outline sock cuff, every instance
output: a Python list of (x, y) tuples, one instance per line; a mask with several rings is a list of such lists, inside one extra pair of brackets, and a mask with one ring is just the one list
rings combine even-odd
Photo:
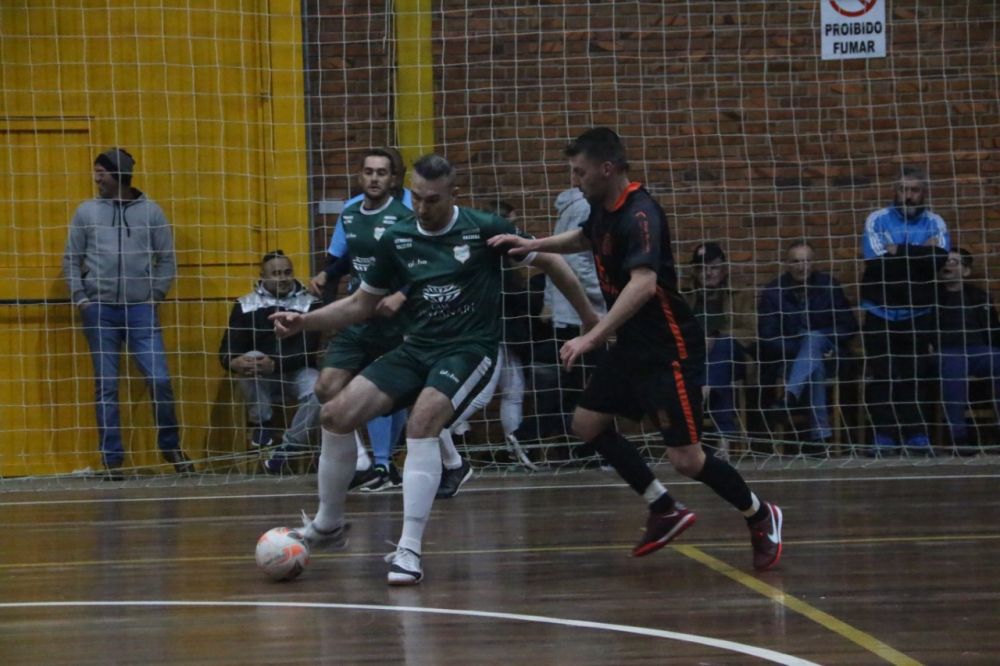
[(436, 448), (438, 445), (438, 437), (418, 438), (413, 438), (407, 437), (406, 440), (407, 447), (424, 447), (433, 446)]

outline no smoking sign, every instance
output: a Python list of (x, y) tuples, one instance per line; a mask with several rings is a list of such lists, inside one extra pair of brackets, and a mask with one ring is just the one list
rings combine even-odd
[(885, 0), (820, 0), (822, 25), (821, 30), (822, 56), (823, 60), (836, 60), (885, 57), (887, 28), (885, 18)]

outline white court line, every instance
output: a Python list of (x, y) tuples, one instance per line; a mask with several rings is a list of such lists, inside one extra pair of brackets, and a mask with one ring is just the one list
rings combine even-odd
[[(305, 492), (259, 494), (255, 493), (216, 495), (169, 495), (149, 497), (121, 498), (50, 499), (46, 500), (0, 501), (0, 507), (113, 503), (172, 502), (193, 501), (218, 501), (242, 499), (316, 498), (316, 490)], [(991, 479), (1000, 478), (1000, 474), (951, 474), (947, 475), (914, 475), (904, 476), (812, 477), (781, 479), (767, 478), (752, 478), (747, 481), (754, 486), (772, 484), (861, 482), (884, 481), (927, 481), (950, 480)], [(616, 481), (603, 483), (501, 486), (464, 485), (461, 494), (471, 493), (544, 490), (582, 490), (599, 488), (628, 487), (625, 483)], [(702, 482), (686, 479), (671, 479), (670, 486), (700, 486)], [(351, 496), (385, 495), (400, 494), (395, 490), (374, 494), (350, 493)], [(119, 489), (108, 489), (109, 492), (119, 492)], [(20, 490), (14, 492), (43, 492)], [(0, 498), (5, 494), (0, 488)], [(136, 486), (135, 490), (144, 490)], [(75, 489), (67, 492), (79, 492)]]
[(236, 607), (301, 608), (401, 612), (471, 617), (536, 623), (623, 633), (692, 643), (743, 654), (780, 664), (794, 666), (819, 666), (815, 663), (791, 655), (767, 649), (726, 640), (685, 633), (626, 625), (511, 613), (422, 607), (307, 602), (225, 601), (138, 601), (80, 601), (18, 602), (0, 603), (0, 609), (58, 608), (75, 607), (85, 608), (100, 607)]

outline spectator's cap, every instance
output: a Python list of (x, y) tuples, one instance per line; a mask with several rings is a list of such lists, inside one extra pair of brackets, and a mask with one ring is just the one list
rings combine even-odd
[(696, 247), (692, 255), (690, 264), (707, 264), (719, 259), (726, 262), (726, 255), (720, 244), (714, 242), (706, 242)]
[(135, 161), (131, 154), (123, 149), (113, 147), (102, 153), (96, 158), (94, 164), (102, 166), (106, 170), (118, 181), (124, 185), (130, 184), (134, 168)]

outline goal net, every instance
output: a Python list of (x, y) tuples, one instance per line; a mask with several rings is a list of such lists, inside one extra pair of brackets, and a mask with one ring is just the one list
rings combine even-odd
[[(260, 473), (264, 454), (251, 447), (248, 404), (218, 356), (235, 298), (253, 292), (263, 253), (282, 248), (303, 284), (322, 266), (340, 209), (356, 191), (360, 154), (368, 146), (396, 145), (409, 163), (423, 152), (439, 152), (458, 168), (461, 205), (484, 209), (507, 203), (521, 226), (538, 235), (550, 234), (560, 220), (557, 198), (572, 187), (563, 147), (586, 128), (608, 125), (620, 134), (628, 151), (631, 178), (644, 184), (667, 212), (682, 287), (713, 330), (705, 442), (736, 460), (758, 465), (845, 465), (940, 460), (990, 462), (997, 446), (996, 384), (989, 325), (964, 338), (942, 335), (955, 318), (937, 316), (945, 284), (912, 274), (865, 292), (864, 233), (872, 212), (891, 207), (904, 166), (926, 175), (926, 208), (942, 218), (949, 247), (967, 250), (972, 264), (961, 285), (989, 295), (996, 264), (998, 115), (997, 8), (991, 3), (852, 0), (801, 2), (539, 2), (398, 0), (394, 2), (169, 2), (153, 7), (127, 1), (59, 6), (17, 1), (0, 8), (4, 241), (0, 399), (0, 476), (22, 478), (98, 474), (102, 468), (93, 363), (83, 317), (62, 274), (65, 245), (77, 205), (94, 196), (93, 160), (113, 145), (136, 156), (133, 184), (161, 207), (172, 228), (178, 272), (159, 311), (181, 442), (200, 470), (228, 480)], [(569, 329), (536, 308), (543, 282), (512, 271), (505, 319), (523, 338), (508, 351), (520, 360), (524, 391), (507, 387), (458, 439), (460, 449), (488, 470), (571, 470), (597, 463), (577, 446), (567, 424), (582, 377), (559, 371), (552, 351)], [(167, 473), (146, 378), (131, 354), (121, 355), (119, 397), (124, 470)], [(862, 342), (877, 297), (904, 291), (919, 319), (909, 353)], [(867, 45), (839, 51), (848, 59), (823, 59), (823, 19), (831, 6), (841, 17), (829, 33), (851, 36), (846, 24), (884, 8), (885, 56), (868, 57)], [(805, 376), (791, 374), (804, 338), (800, 323), (833, 320), (846, 312), (857, 328), (843, 329)], [(811, 299), (792, 277), (807, 259), (808, 269), (837, 279), (850, 306), (846, 310)], [(620, 425), (656, 461), (665, 459), (661, 436), (649, 423)], [(975, 363), (942, 358), (959, 338)], [(778, 304), (762, 337), (760, 309), (766, 295)], [(714, 279), (721, 289), (699, 302), (697, 288)], [(294, 410), (275, 410), (275, 438)], [(974, 303), (949, 300), (951, 315)], [(813, 310), (793, 311), (801, 297)], [(308, 470), (308, 454), (292, 470)]]

